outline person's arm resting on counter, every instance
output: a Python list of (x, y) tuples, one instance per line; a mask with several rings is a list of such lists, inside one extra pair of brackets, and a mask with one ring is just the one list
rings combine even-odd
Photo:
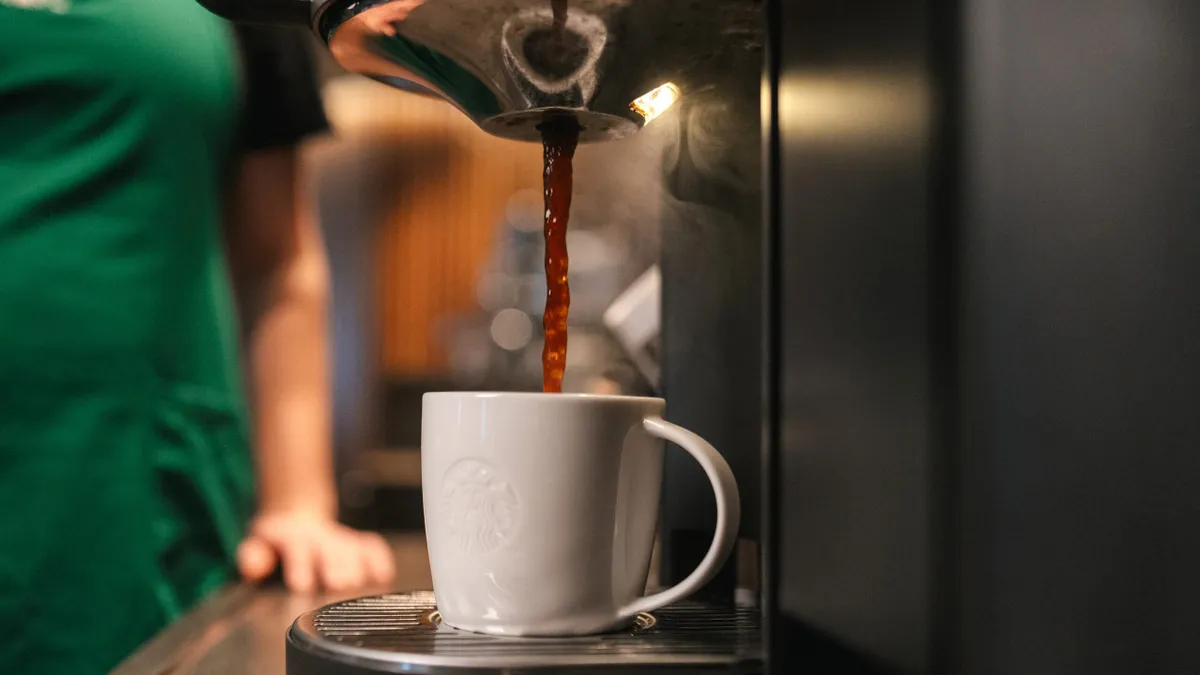
[(227, 238), (233, 275), (244, 308), (255, 433), (254, 443), (259, 481), (259, 511), (238, 551), (238, 565), (244, 577), (253, 581), (268, 577), (281, 563), (285, 582), (292, 590), (304, 592), (321, 587), (337, 591), (390, 581), (394, 572), (391, 551), (379, 535), (353, 530), (336, 522), (337, 501), (331, 447), (331, 406), (327, 313), (330, 283), (324, 248), (308, 198), (297, 189), (299, 160), (295, 148), (277, 148), (255, 152), (244, 159), (238, 174)]

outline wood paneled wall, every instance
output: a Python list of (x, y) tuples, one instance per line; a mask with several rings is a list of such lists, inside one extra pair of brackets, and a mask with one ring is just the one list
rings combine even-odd
[(357, 79), (349, 79), (327, 89), (327, 105), (335, 127), (341, 135), (369, 134), (380, 143), (376, 151), (388, 157), (382, 164), (391, 175), (385, 177), (378, 188), (389, 192), (387, 209), (376, 234), (374, 269), (381, 369), (384, 377), (422, 377), (445, 373), (447, 355), (439, 329), (443, 318), (471, 311), (475, 305), (475, 287), (480, 274), (493, 251), (495, 233), (504, 220), (507, 202), (517, 190), (541, 187), (541, 147), (501, 140), (483, 133), (463, 115), (444, 102)]

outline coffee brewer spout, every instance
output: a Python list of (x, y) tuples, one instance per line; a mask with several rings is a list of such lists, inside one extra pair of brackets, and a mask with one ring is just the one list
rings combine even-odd
[(680, 98), (680, 88), (672, 82), (671, 58), (661, 58), (653, 29), (645, 19), (656, 15), (649, 7), (660, 0), (199, 0), (207, 9), (236, 22), (308, 24), (345, 69), (398, 87), (411, 88), (412, 83), (449, 101), (484, 130), (497, 136), (519, 140), (540, 141), (538, 126), (548, 118), (571, 117), (581, 126), (580, 142), (623, 138), (636, 132)]

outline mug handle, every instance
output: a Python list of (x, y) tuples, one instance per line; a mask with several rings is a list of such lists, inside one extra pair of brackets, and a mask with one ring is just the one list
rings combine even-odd
[(714, 538), (707, 553), (697, 568), (679, 584), (655, 594), (638, 598), (618, 611), (622, 621), (632, 620), (638, 613), (651, 611), (682, 599), (694, 593), (716, 576), (734, 548), (740, 523), (740, 502), (739, 491), (733, 474), (727, 462), (713, 446), (696, 434), (656, 416), (643, 419), (643, 428), (651, 435), (674, 443), (684, 449), (698, 461), (710, 480), (716, 499), (716, 525)]

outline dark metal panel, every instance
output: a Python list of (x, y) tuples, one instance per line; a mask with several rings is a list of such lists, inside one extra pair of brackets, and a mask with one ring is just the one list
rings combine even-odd
[(1193, 487), (1200, 465), (1200, 231), (1200, 6), (1181, 0), (968, 1), (964, 3), (779, 3), (777, 160), (771, 179), (778, 182), (777, 294), (768, 301), (777, 335), (772, 359), (776, 390), (767, 476), (778, 475), (768, 582), (778, 589), (772, 623), (772, 669), (841, 658), (831, 670), (850, 673), (869, 664), (890, 671), (970, 673), (1167, 673), (1200, 671), (1200, 654), (1190, 644), (1200, 628), (1200, 492)]
[(1200, 18), (1200, 6), (1193, 0), (973, 0), (966, 15), (968, 120), (965, 146), (968, 186), (964, 224), (966, 412), (963, 442), (963, 606), (966, 636), (962, 673), (1200, 673), (1200, 654), (1193, 641), (1200, 632), (1200, 414)]
[(929, 198), (934, 167), (933, 80), (929, 52), (930, 15), (925, 2), (779, 2), (778, 52), (778, 238), (777, 352), (774, 376), (778, 378), (777, 463), (779, 482), (775, 584), (779, 588), (772, 636), (776, 673), (806, 663), (815, 659), (834, 670), (861, 672), (865, 661), (898, 673), (930, 670), (933, 615), (933, 564), (933, 379), (940, 355), (931, 353), (931, 287), (934, 211)]

